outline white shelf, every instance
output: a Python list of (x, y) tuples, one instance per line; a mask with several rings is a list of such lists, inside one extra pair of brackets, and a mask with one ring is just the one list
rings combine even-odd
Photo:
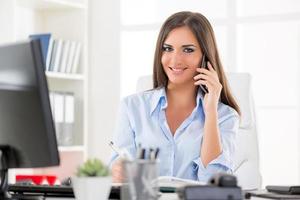
[(71, 0), (18, 0), (18, 5), (29, 8), (32, 8), (38, 10), (49, 10), (68, 9), (86, 9), (87, 7), (85, 3), (81, 1)]
[(85, 151), (85, 147), (81, 145), (77, 145), (79, 146), (59, 146), (59, 151), (62, 152), (73, 152), (80, 151), (84, 152)]
[(73, 74), (67, 73), (51, 72), (46, 72), (46, 74), (47, 78), (54, 79), (69, 80), (74, 80), (81, 81), (85, 80), (84, 75), (80, 74)]
[[(73, 140), (75, 145), (71, 146), (59, 146), (60, 157), (61, 161), (61, 166), (51, 169), (49, 173), (55, 174), (62, 178), (66, 176), (71, 176), (77, 165), (85, 160), (87, 155), (87, 137), (88, 129), (87, 125), (88, 95), (88, 83), (87, 79), (88, 73), (88, 64), (87, 60), (88, 56), (87, 48), (88, 38), (88, 0), (0, 0), (0, 7), (2, 19), (0, 21), (3, 26), (0, 35), (0, 42), (9, 42), (28, 38), (28, 35), (38, 33), (51, 33), (54, 39), (59, 38), (72, 41), (80, 42), (82, 45), (80, 58), (78, 67), (77, 74), (53, 72), (46, 72), (46, 79), (47, 77), (49, 91), (56, 92), (72, 93), (74, 97), (74, 119)], [(3, 37), (7, 35), (12, 37)]]

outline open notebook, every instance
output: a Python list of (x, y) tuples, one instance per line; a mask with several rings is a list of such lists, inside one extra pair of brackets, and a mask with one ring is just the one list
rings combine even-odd
[(187, 179), (177, 178), (179, 177), (165, 176), (161, 176), (157, 178), (158, 184), (161, 192), (175, 192), (177, 188), (187, 185), (206, 185), (206, 183), (204, 182), (196, 181)]
[[(206, 183), (192, 180), (169, 176), (159, 176), (157, 179), (157, 184), (160, 189), (161, 192), (175, 192), (177, 187), (178, 188), (187, 185), (206, 185)], [(117, 187), (119, 187), (123, 185), (125, 183), (113, 183), (112, 186)]]

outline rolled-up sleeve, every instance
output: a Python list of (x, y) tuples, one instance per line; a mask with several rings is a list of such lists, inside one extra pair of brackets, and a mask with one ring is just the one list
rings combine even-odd
[(239, 115), (235, 112), (233, 112), (228, 115), (224, 116), (221, 118), (219, 118), (219, 128), (221, 137), (222, 147), (222, 153), (216, 158), (209, 163), (208, 163), (206, 167), (203, 165), (200, 156), (193, 160), (193, 166), (196, 173), (199, 181), (206, 182), (216, 173), (220, 172), (233, 173), (233, 161), (235, 150), (235, 140), (239, 125)]
[[(117, 118), (113, 140), (114, 144), (120, 148), (123, 149), (127, 150), (131, 156), (135, 155), (135, 153), (136, 149), (134, 140), (135, 136), (135, 134), (132, 126), (130, 122), (130, 116), (129, 118), (130, 113), (128, 111), (128, 107), (126, 101), (126, 99), (123, 99), (120, 104), (119, 108), (119, 112)], [(118, 158), (118, 156), (116, 152), (112, 151), (112, 152), (109, 165), (111, 168), (112, 163)]]

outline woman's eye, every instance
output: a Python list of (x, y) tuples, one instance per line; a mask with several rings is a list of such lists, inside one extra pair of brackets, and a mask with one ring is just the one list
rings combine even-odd
[(163, 51), (169, 52), (173, 50), (172, 49), (171, 47), (164, 46), (163, 49)]
[(184, 48), (184, 50), (182, 50), (186, 53), (189, 53), (194, 52), (194, 49), (190, 48)]

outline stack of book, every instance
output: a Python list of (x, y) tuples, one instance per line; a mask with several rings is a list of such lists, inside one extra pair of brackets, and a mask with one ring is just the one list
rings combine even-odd
[(78, 73), (78, 67), (80, 59), (81, 49), (81, 43), (76, 41), (67, 40), (59, 39), (53, 39), (51, 35), (51, 33), (45, 33), (41, 34), (33, 34), (29, 36), (29, 38), (34, 39), (40, 39), (43, 57), (46, 69), (44, 70), (47, 71), (65, 73)]
[(74, 127), (74, 119), (75, 101), (74, 94), (70, 92), (50, 92), (50, 100), (52, 113), (55, 123), (56, 133), (58, 144), (61, 146), (68, 146), (73, 145), (73, 139), (74, 133), (73, 135)]

